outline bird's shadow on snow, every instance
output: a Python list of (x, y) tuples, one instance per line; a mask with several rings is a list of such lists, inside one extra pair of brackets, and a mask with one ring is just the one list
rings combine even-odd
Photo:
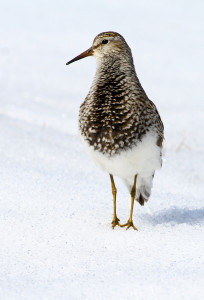
[(197, 209), (179, 208), (175, 207), (167, 210), (163, 210), (160, 212), (152, 215), (148, 214), (144, 214), (144, 219), (153, 225), (166, 224), (175, 224), (173, 225), (180, 224), (187, 224), (192, 225), (199, 224), (204, 222), (204, 208)]

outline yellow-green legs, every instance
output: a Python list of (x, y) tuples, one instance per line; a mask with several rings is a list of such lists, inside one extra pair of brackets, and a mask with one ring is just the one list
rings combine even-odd
[(120, 221), (117, 217), (116, 212), (116, 198), (117, 190), (114, 182), (113, 175), (110, 174), (111, 183), (113, 198), (113, 207), (114, 205), (113, 218), (112, 224), (113, 230), (115, 226), (118, 225), (120, 226), (119, 220)]
[(131, 206), (130, 217), (127, 223), (119, 226), (123, 227), (127, 226), (126, 230), (127, 229), (130, 229), (128, 228), (133, 227), (134, 230), (138, 230), (137, 229), (134, 225), (132, 219), (133, 211), (134, 201), (136, 193), (136, 183), (137, 175), (135, 175), (134, 179), (134, 183), (131, 190)]

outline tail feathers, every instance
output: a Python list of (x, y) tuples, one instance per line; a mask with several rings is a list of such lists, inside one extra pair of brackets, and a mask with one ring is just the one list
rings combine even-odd
[(136, 200), (143, 206), (145, 202), (147, 202), (149, 200), (151, 193), (152, 185), (154, 174), (153, 175), (146, 178), (140, 178), (140, 181), (136, 189), (137, 189), (137, 195)]
[(148, 199), (146, 199), (140, 194), (138, 201), (141, 206), (144, 206), (144, 203), (148, 201)]
[[(135, 201), (136, 199), (139, 203), (139, 204), (143, 206), (145, 202), (146, 202), (149, 200), (151, 193), (152, 185), (154, 174), (150, 175), (152, 176), (144, 177), (139, 176), (137, 177), (136, 188), (136, 194)], [(131, 191), (132, 185), (131, 185), (129, 180), (124, 180), (129, 190), (130, 191)]]
[(148, 201), (150, 196), (150, 195), (146, 190), (145, 193), (141, 192), (140, 193), (139, 198), (137, 200), (140, 204), (140, 205), (144, 206), (144, 203)]

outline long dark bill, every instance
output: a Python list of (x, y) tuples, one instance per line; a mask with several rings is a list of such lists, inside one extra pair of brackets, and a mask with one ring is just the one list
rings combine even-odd
[(79, 55), (68, 62), (65, 64), (68, 65), (76, 61), (86, 57), (88, 56), (92, 56), (93, 55), (93, 51), (92, 47), (90, 48), (84, 52)]

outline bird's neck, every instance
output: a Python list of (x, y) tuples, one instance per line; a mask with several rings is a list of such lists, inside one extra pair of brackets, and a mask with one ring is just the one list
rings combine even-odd
[(119, 57), (105, 57), (97, 59), (97, 68), (93, 84), (91, 90), (93, 91), (97, 89), (97, 91), (101, 91), (108, 86), (112, 86), (113, 88), (117, 89), (121, 87), (130, 93), (133, 91), (136, 93), (146, 95), (142, 87), (136, 74), (132, 56), (123, 56)]

